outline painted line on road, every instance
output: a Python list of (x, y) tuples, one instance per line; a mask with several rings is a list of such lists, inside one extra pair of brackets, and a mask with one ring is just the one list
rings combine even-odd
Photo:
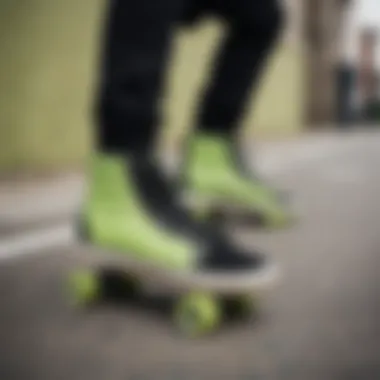
[(68, 246), (74, 242), (74, 232), (72, 224), (63, 224), (52, 227), (39, 230), (18, 235), (9, 239), (4, 239), (0, 241), (0, 262), (9, 259), (31, 254), (50, 248), (62, 246)]

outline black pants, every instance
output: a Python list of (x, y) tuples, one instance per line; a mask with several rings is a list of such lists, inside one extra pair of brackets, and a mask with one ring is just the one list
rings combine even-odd
[(147, 148), (153, 143), (160, 116), (159, 102), (170, 53), (172, 35), (179, 23), (189, 14), (198, 15), (207, 11), (224, 19), (229, 29), (227, 36), (215, 60), (214, 69), (209, 82), (205, 87), (198, 117), (198, 126), (207, 130), (228, 133), (234, 131), (244, 109), (248, 94), (253, 85), (257, 85), (261, 70), (281, 28), (282, 16), (277, 0), (110, 0), (108, 20), (106, 25), (103, 55), (101, 65), (99, 94), (96, 106), (99, 148), (107, 150), (122, 150)]

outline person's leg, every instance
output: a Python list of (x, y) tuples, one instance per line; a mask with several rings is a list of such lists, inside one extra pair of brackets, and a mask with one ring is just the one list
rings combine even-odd
[(89, 242), (103, 248), (109, 248), (139, 260), (171, 269), (200, 270), (210, 274), (210, 270), (220, 272), (254, 274), (266, 268), (266, 261), (257, 253), (246, 254), (236, 249), (219, 233), (195, 222), (177, 202), (175, 190), (166, 179), (152, 156), (154, 135), (158, 120), (158, 105), (172, 30), (181, 10), (180, 0), (114, 0), (111, 4), (110, 14), (106, 31), (104, 58), (101, 74), (98, 116), (98, 135), (97, 144), (89, 175), (89, 184), (82, 217), (82, 231)]
[(163, 81), (169, 57), (172, 34), (175, 23), (181, 13), (185, 0), (110, 0), (109, 13), (105, 29), (103, 52), (100, 73), (99, 93), (96, 112), (96, 120), (98, 127), (98, 143), (100, 148), (104, 150), (130, 150), (150, 148), (154, 142), (156, 129), (160, 121), (159, 100), (161, 94)]
[[(257, 90), (268, 57), (271, 52), (280, 33), (283, 20), (282, 12), (277, 0), (254, 1), (246, 0), (237, 0), (230, 2), (223, 0), (205, 0), (209, 6), (226, 21), (229, 31), (215, 62), (213, 72), (204, 92), (204, 97), (200, 106), (197, 129), (190, 144), (188, 166), (191, 185), (210, 195), (224, 197), (223, 202), (230, 199), (247, 210), (251, 209), (265, 223), (271, 225), (284, 225), (288, 218), (277, 194), (262, 183), (258, 178), (248, 176), (237, 145), (238, 129), (249, 95)], [(221, 173), (222, 177), (217, 179), (215, 175), (210, 176), (207, 172)]]
[(226, 21), (229, 31), (223, 44), (215, 60), (213, 72), (204, 92), (204, 98), (200, 106), (199, 117), (199, 128), (206, 132), (222, 132), (231, 133), (235, 132), (241, 119), (249, 95), (259, 87), (262, 72), (265, 68), (268, 57), (272, 51), (282, 29), (283, 19), (282, 11), (277, 0), (254, 1), (248, 0), (236, 0), (232, 2), (224, 0), (205, 0), (210, 2), (217, 13)]

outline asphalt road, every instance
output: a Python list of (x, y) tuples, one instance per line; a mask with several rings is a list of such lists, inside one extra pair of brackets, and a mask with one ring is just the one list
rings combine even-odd
[(192, 342), (176, 334), (166, 310), (154, 305), (106, 305), (87, 312), (71, 308), (63, 294), (61, 285), (68, 272), (87, 260), (90, 254), (72, 246), (39, 250), (36, 254), (0, 262), (0, 379), (5, 380), (128, 380), (201, 380), (205, 379), (326, 380), (380, 380), (380, 227), (380, 138), (378, 134), (364, 137), (330, 155), (296, 165), (293, 170), (276, 175), (276, 182), (292, 190), (302, 219), (298, 226), (290, 230), (276, 233), (266, 233), (235, 228), (230, 231), (242, 244), (261, 248), (275, 256), (285, 271), (280, 285), (263, 300), (259, 317), (249, 322), (228, 324), (214, 336)]

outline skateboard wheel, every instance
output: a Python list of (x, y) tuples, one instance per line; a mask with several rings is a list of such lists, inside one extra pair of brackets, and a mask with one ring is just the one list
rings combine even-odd
[(244, 318), (242, 319), (248, 318), (255, 314), (257, 310), (257, 300), (254, 299), (254, 297), (246, 295), (235, 296), (230, 298), (224, 299), (223, 303), (224, 305), (224, 311), (229, 317)]
[(73, 303), (80, 306), (85, 306), (94, 302), (99, 298), (101, 290), (101, 285), (97, 273), (89, 270), (87, 271), (80, 271), (73, 273), (69, 276), (68, 286), (69, 288), (69, 295)]
[(183, 297), (178, 304), (175, 311), (175, 322), (182, 333), (190, 337), (199, 337), (207, 334), (217, 329), (221, 320), (221, 309), (220, 304), (216, 298), (210, 295), (202, 294), (190, 294)]

